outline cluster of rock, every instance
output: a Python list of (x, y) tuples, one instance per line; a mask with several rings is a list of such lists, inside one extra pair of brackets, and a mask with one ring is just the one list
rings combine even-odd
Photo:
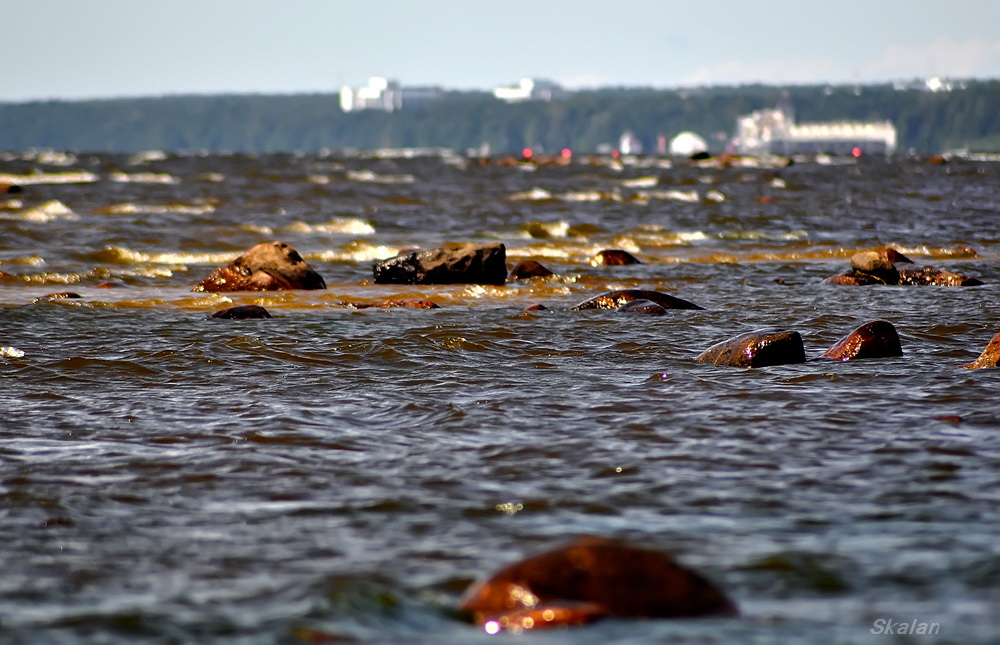
[[(511, 281), (550, 276), (552, 272), (535, 260), (522, 260), (508, 273), (505, 247), (501, 242), (424, 250), (408, 250), (373, 265), (373, 276), (376, 284), (480, 284), (499, 285)], [(325, 289), (325, 281), (294, 248), (283, 242), (275, 241), (256, 245), (229, 264), (215, 271), (195, 287), (195, 291), (223, 292), (292, 289)], [(904, 285), (968, 286), (983, 284), (975, 278), (931, 267), (898, 269), (895, 264), (913, 264), (910, 260), (892, 247), (881, 247), (871, 251), (860, 252), (852, 256), (851, 271), (826, 279), (825, 283), (861, 286), (873, 284)], [(759, 367), (806, 362), (802, 336), (797, 331), (777, 330), (758, 330), (739, 335), (712, 346), (696, 358), (701, 362), (742, 367)], [(880, 320), (864, 324), (830, 347), (819, 359), (846, 360), (900, 356), (902, 351), (898, 333), (889, 322)], [(664, 315), (670, 310), (701, 310), (698, 305), (662, 292), (638, 289), (625, 289), (599, 294), (574, 306), (572, 310), (611, 309), (625, 314), (646, 315)], [(272, 317), (262, 306), (248, 305), (228, 308), (211, 314), (212, 318), (235, 319), (258, 319)], [(356, 308), (438, 308), (438, 304), (422, 299), (390, 300), (381, 302), (345, 305)], [(624, 250), (608, 249), (595, 254), (592, 264), (625, 265), (641, 262)], [(963, 368), (997, 367), (1000, 362), (1000, 337), (998, 333), (977, 360)], [(525, 308), (534, 311), (546, 309), (541, 304)]]

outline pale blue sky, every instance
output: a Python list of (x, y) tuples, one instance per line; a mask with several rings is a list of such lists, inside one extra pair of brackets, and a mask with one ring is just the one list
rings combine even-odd
[(165, 0), (0, 0), (4, 69), (0, 101), (231, 92), (281, 93), (337, 91), (341, 85), (362, 86), (370, 76), (387, 76), (407, 85), (439, 85), (451, 89), (487, 89), (529, 76), (554, 80), (570, 88), (625, 85), (667, 88), (705, 84), (768, 83), (861, 83), (932, 76), (1000, 78), (1000, 0), (840, 0), (836, 2), (719, 0), (505, 0), (497, 3), (472, 0)]

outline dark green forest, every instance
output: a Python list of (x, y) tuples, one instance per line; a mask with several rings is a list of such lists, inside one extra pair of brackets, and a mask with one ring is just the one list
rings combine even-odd
[(540, 152), (555, 152), (566, 146), (578, 152), (593, 152), (603, 144), (615, 144), (624, 130), (632, 130), (647, 151), (655, 150), (657, 136), (671, 137), (682, 131), (694, 131), (706, 139), (714, 152), (721, 152), (734, 130), (737, 117), (760, 108), (773, 107), (787, 93), (799, 122), (834, 120), (891, 120), (898, 130), (899, 151), (925, 154), (957, 149), (985, 152), (1000, 151), (1000, 81), (970, 81), (961, 89), (933, 93), (924, 89), (897, 89), (889, 84), (854, 86), (748, 86), (669, 90), (618, 88), (573, 92), (552, 101), (506, 104), (483, 92), (448, 92), (428, 104), (389, 113), (375, 111), (341, 112), (337, 94), (267, 95), (187, 95), (97, 100), (0, 103), (0, 149), (49, 148), (81, 152), (159, 150), (255, 152), (285, 152), (412, 147), (442, 147), (461, 151), (487, 144), (495, 155), (531, 147)]

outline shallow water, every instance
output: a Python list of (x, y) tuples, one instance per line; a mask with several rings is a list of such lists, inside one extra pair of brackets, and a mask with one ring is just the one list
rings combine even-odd
[[(1000, 635), (1000, 370), (962, 370), (1000, 329), (1000, 164), (986, 160), (808, 160), (727, 167), (650, 160), (582, 160), (560, 167), (484, 167), (441, 152), (426, 155), (320, 156), (7, 154), (0, 158), (0, 182), (22, 184), (25, 192), (0, 199), (0, 309), (0, 535), (0, 636), (13, 642), (303, 642), (322, 637), (348, 642), (476, 642), (491, 637), (454, 619), (455, 601), (470, 581), (509, 561), (585, 533), (621, 537), (676, 554), (729, 592), (744, 614), (736, 620), (616, 621), (529, 636), (540, 642), (885, 642), (871, 632), (877, 619), (940, 624), (934, 642), (986, 642)], [(373, 285), (371, 263), (402, 248), (453, 242), (503, 241), (509, 260), (536, 258), (558, 275), (502, 287)], [(715, 342), (757, 328), (796, 329), (812, 359), (861, 323), (890, 320), (902, 337), (903, 357), (843, 363), (822, 362), (749, 370), (698, 364), (694, 356)], [(280, 238), (298, 249), (328, 282), (326, 291), (223, 295), (191, 292), (195, 283), (257, 242)], [(820, 282), (847, 267), (852, 252), (890, 243), (918, 262), (980, 277), (980, 287), (836, 287)], [(706, 307), (651, 318), (569, 308), (604, 290), (633, 287), (664, 291)], [(262, 304), (275, 320), (207, 320), (206, 314), (234, 304)], [(418, 296), (442, 305), (438, 310), (354, 309), (346, 305)], [(601, 248), (629, 249), (644, 264), (624, 267), (590, 266)], [(68, 290), (80, 299), (45, 298)]]

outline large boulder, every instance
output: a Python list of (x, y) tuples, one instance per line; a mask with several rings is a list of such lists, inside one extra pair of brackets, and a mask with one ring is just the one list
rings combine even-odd
[(420, 251), (409, 251), (379, 262), (373, 266), (375, 284), (480, 284), (501, 285), (506, 282), (507, 275), (505, 246), (500, 242), (480, 245), (468, 244), (459, 248), (442, 248)]
[(698, 356), (697, 361), (739, 367), (761, 367), (805, 362), (805, 354), (801, 335), (795, 331), (759, 330), (740, 335), (714, 345)]
[(637, 289), (626, 289), (607, 292), (591, 298), (574, 306), (571, 310), (606, 309), (617, 309), (630, 302), (637, 300), (646, 300), (657, 304), (666, 309), (687, 309), (700, 310), (704, 308), (685, 300), (657, 291)]
[(734, 616), (738, 614), (736, 606), (715, 586), (699, 574), (678, 564), (667, 555), (621, 542), (597, 537), (586, 537), (564, 546), (503, 567), (487, 579), (471, 586), (462, 599), (460, 609), (490, 633), (506, 629), (514, 631), (586, 623), (607, 616), (662, 618), (680, 618), (710, 616)]
[(821, 358), (844, 361), (856, 359), (892, 357), (902, 355), (900, 339), (893, 325), (887, 321), (879, 320), (864, 324), (856, 329), (833, 345), (823, 354)]
[(257, 244), (228, 265), (216, 270), (195, 287), (193, 291), (218, 292), (290, 290), (297, 289), (309, 290), (326, 288), (325, 281), (302, 257), (295, 249), (286, 243), (278, 241)]
[(990, 340), (987, 346), (978, 358), (971, 363), (961, 366), (968, 369), (993, 368), (1000, 366), (1000, 332)]

